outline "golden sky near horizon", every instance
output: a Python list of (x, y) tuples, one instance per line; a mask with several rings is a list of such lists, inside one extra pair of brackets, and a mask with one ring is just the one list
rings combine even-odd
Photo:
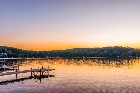
[(0, 1), (0, 45), (15, 47), (23, 49), (34, 50), (56, 50), (74, 48), (92, 48), (96, 47), (117, 46), (127, 46), (135, 48), (140, 48), (140, 37), (139, 39), (140, 31), (140, 13), (139, 11), (140, 7), (139, 5), (140, 1), (132, 0), (134, 1), (126, 1), (118, 0), (114, 1), (110, 0), (91, 0), (81, 1), (77, 0), (77, 1), (73, 0), (67, 1), (64, 0), (60, 1), (55, 0), (51, 1), (45, 0), (47, 1), (41, 0), (27, 1), (21, 0), (21, 2), (17, 0), (10, 1), (4, 1)]

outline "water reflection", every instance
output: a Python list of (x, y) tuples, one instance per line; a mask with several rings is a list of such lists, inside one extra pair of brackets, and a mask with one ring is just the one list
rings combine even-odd
[[(54, 68), (57, 70), (51, 73), (55, 75), (55, 77), (51, 78), (50, 79), (46, 78), (41, 79), (41, 83), (39, 85), (35, 83), (34, 84), (35, 80), (31, 79), (25, 81), (22, 85), (21, 82), (18, 82), (10, 84), (4, 85), (0, 85), (2, 92), (6, 93), (10, 92), (11, 93), (20, 93), (18, 92), (37, 93), (39, 92), (44, 93), (93, 93), (138, 93), (140, 92), (139, 87), (140, 89), (140, 72), (139, 74), (140, 66), (140, 60), (136, 59), (131, 59), (127, 60), (123, 59), (88, 59), (84, 60), (80, 59), (50, 59), (46, 60), (26, 60), (22, 61), (18, 60), (15, 64), (19, 64), (20, 66), (20, 70), (23, 70), (33, 68), (41, 68), (41, 65), (45, 67), (50, 66), (50, 68)], [(3, 76), (5, 77), (0, 77), (0, 81), (6, 80), (14, 77), (16, 76)], [(26, 76), (30, 75), (30, 73), (28, 73), (24, 76)], [(19, 77), (23, 77), (22, 73)]]
[(95, 59), (89, 60), (91, 59), (85, 60), (84, 60), (76, 59), (78, 60), (74, 59), (63, 59), (59, 60), (46, 60), (49, 62), (53, 64), (55, 64), (56, 61), (58, 65), (59, 64), (72, 65), (84, 65), (93, 66), (97, 66), (102, 67), (103, 66), (116, 67), (131, 66), (136, 62), (134, 61), (138, 61), (135, 59), (128, 60), (120, 59)]
[(23, 78), (19, 78), (18, 80), (18, 78), (11, 80), (2, 81), (1, 80), (0, 85), (6, 85), (10, 83), (21, 82), (22, 82), (23, 85), (23, 81), (28, 80), (35, 79), (35, 83), (36, 81), (37, 83), (38, 79), (41, 84), (41, 80), (45, 78), (48, 78), (55, 77), (55, 75), (45, 75), (43, 76), (37, 76), (35, 77), (31, 76)]

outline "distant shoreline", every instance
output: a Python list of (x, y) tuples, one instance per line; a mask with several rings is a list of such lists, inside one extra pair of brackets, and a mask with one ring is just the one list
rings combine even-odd
[(39, 58), (46, 58), (44, 59), (51, 58), (126, 58), (124, 59), (131, 58), (135, 58), (140, 57), (140, 49), (136, 49), (128, 47), (124, 47), (118, 46), (111, 47), (95, 48), (76, 48), (64, 50), (45, 51), (29, 51), (16, 48), (8, 47), (4, 46), (0, 46), (0, 58), (12, 58), (10, 59), (17, 58), (22, 58), (20, 59), (30, 58), (34, 59)]
[(47, 59), (45, 60), (50, 59), (83, 59), (81, 60), (88, 59), (140, 59), (140, 57), (134, 57), (126, 58), (112, 57), (83, 57), (85, 58), (81, 57), (50, 57), (46, 58), (0, 58), (0, 60), (38, 60), (45, 59), (43, 60)]

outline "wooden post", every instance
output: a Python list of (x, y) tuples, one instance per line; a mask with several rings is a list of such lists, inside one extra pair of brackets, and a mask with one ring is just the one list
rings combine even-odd
[(16, 80), (17, 78), (17, 68), (16, 70)]
[(43, 75), (43, 65), (42, 67), (42, 77)]
[(4, 64), (4, 72), (5, 70), (5, 62)]
[(19, 64), (18, 66), (18, 72), (19, 70)]
[(48, 76), (49, 79), (49, 65), (48, 68), (48, 72), (47, 70)]
[(41, 76), (41, 68), (40, 70), (40, 78)]
[(31, 78), (33, 76), (32, 73), (32, 67), (31, 70)]

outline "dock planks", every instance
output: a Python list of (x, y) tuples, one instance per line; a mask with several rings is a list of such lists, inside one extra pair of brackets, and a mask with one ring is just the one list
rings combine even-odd
[(0, 76), (10, 75), (23, 73), (34, 72), (42, 72), (56, 70), (54, 69), (43, 68), (41, 69), (35, 69), (29, 70), (17, 71), (17, 70), (14, 72), (4, 72), (0, 73)]

